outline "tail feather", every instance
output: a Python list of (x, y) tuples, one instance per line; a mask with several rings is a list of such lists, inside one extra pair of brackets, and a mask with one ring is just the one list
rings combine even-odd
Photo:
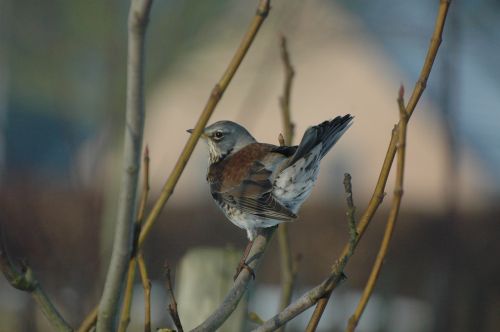
[(350, 114), (339, 116), (330, 121), (325, 121), (318, 125), (310, 127), (307, 129), (295, 153), (288, 164), (290, 165), (294, 164), (298, 160), (306, 155), (310, 151), (320, 143), (322, 143), (320, 155), (322, 159), (349, 127), (353, 118)]

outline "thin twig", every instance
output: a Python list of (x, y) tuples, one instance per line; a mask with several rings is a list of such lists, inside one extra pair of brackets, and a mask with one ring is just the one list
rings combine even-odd
[(346, 196), (347, 207), (348, 207), (346, 214), (348, 220), (349, 232), (349, 244), (348, 257), (352, 256), (358, 236), (358, 233), (356, 229), (355, 212), (355, 208), (353, 200), (351, 177), (350, 173), (344, 173), (344, 185)]
[[(281, 279), (281, 286), (280, 311), (287, 307), (291, 301), (296, 277), (296, 270), (292, 256), (288, 231), (288, 223), (282, 223), (278, 229), (278, 238), (280, 253)], [(294, 134), (294, 125), (291, 120), (290, 102), (291, 90), (293, 80), (295, 72), (290, 60), (289, 52), (287, 48), (287, 41), (283, 34), (280, 38), (280, 51), (285, 73), (285, 77), (283, 90), (283, 94), (280, 98), (280, 102), (283, 126), (284, 130), (284, 138), (281, 134), (280, 145), (291, 145)], [(280, 331), (284, 331), (283, 327)]]
[[(358, 224), (356, 229), (358, 235), (355, 242), (349, 241), (344, 247), (340, 257), (333, 266), (333, 270), (339, 278), (335, 278), (328, 286), (325, 293), (319, 301), (311, 318), (306, 329), (307, 332), (311, 332), (315, 331), (320, 320), (332, 291), (336, 288), (339, 283), (341, 274), (340, 272), (343, 272), (343, 268), (346, 264), (360, 240), (366, 229), (371, 219), (375, 213), (378, 207), (381, 203), (385, 195), (384, 190), (394, 157), (392, 154), (387, 153), (378, 179), (376, 187), (368, 206)], [(393, 143), (395, 146), (396, 138), (395, 133), (393, 132), (390, 140), (388, 151), (389, 152)]]
[[(345, 245), (341, 255), (332, 268), (332, 274), (318, 286), (305, 293), (302, 297), (292, 303), (282, 312), (267, 321), (255, 331), (273, 331), (297, 315), (301, 313), (311, 306), (317, 304), (316, 308), (307, 327), (306, 331), (315, 331), (325, 307), (332, 292), (342, 279), (342, 272), (349, 259), (349, 253), (356, 247), (360, 240), (373, 216), (383, 199), (385, 186), (395, 155), (397, 138), (397, 133), (393, 131), (386, 156), (373, 195), (356, 229), (358, 236), (353, 249), (353, 243), (350, 241)], [(449, 1), (442, 1), (436, 23), (434, 35), (441, 35), (444, 22), (449, 4)], [(428, 55), (424, 67), (430, 69), (422, 72), (421, 76), (428, 77), (433, 63), (428, 64), (429, 61), (433, 62), (435, 55)], [(438, 40), (434, 37), (430, 47), (431, 52), (437, 52), (438, 48), (433, 45)], [(410, 110), (407, 106), (408, 118), (411, 114)], [(418, 84), (416, 88), (421, 88)]]
[[(118, 331), (121, 332), (125, 332), (130, 322), (130, 313), (133, 296), (133, 288), (135, 280), (137, 262), (135, 253), (137, 250), (137, 242), (140, 229), (144, 215), (146, 205), (149, 195), (150, 186), (149, 183), (149, 165), (150, 159), (148, 145), (145, 146), (143, 158), (143, 183), (138, 212), (135, 224), (134, 238), (132, 256), (129, 265), (127, 275), (127, 281), (125, 289), (121, 315)], [(138, 256), (143, 257), (140, 252)], [(146, 307), (146, 318), (148, 311)], [(142, 281), (142, 274), (141, 279)], [(143, 284), (144, 286), (144, 279)]]
[(21, 271), (18, 271), (10, 259), (3, 241), (3, 233), (0, 231), (0, 268), (7, 280), (14, 288), (30, 293), (47, 319), (57, 331), (73, 331), (73, 328), (67, 323), (43, 290), (39, 282), (35, 277), (32, 270), (25, 262), (21, 262)]
[(137, 230), (134, 245), (135, 250), (138, 251), (136, 259), (137, 259), (141, 280), (144, 289), (145, 309), (145, 320), (144, 322), (145, 332), (151, 331), (151, 283), (148, 275), (144, 257), (142, 252), (142, 248), (139, 248), (138, 239), (144, 218), (145, 210), (150, 191), (149, 172), (150, 157), (149, 156), (149, 149), (146, 144), (144, 159), (144, 166), (143, 189), (137, 220)]
[(328, 278), (319, 285), (310, 290), (304, 294), (299, 298), (293, 302), (282, 311), (265, 322), (260, 326), (252, 331), (254, 332), (264, 332), (273, 331), (277, 329), (282, 326), (289, 321), (315, 304), (324, 294), (328, 286), (332, 282), (332, 278)]
[(293, 79), (295, 75), (295, 71), (291, 63), (289, 52), (287, 46), (287, 42), (286, 38), (283, 34), (280, 38), (280, 48), (281, 58), (283, 63), (285, 75), (284, 85), (283, 90), (283, 94), (280, 98), (280, 103), (281, 109), (282, 119), (284, 130), (285, 145), (291, 145), (293, 140), (294, 132), (294, 125), (291, 119), (290, 103), (291, 97), (291, 91), (292, 87)]
[(260, 316), (255, 312), (249, 312), (248, 315), (248, 319), (253, 322), (259, 325), (263, 324), (264, 322)]
[(397, 126), (398, 135), (397, 154), (398, 154), (396, 180), (392, 205), (388, 218), (382, 242), (373, 267), (361, 298), (355, 311), (349, 320), (346, 331), (350, 332), (354, 331), (362, 315), (375, 286), (388, 250), (388, 248), (399, 212), (401, 202), (403, 193), (403, 185), (406, 138), (406, 131), (408, 119), (408, 114), (405, 109), (403, 97), (404, 90), (402, 85), (398, 97), (398, 102), (400, 118), (399, 124)]
[[(348, 223), (349, 234), (349, 238), (348, 242), (345, 246), (345, 254), (335, 261), (332, 267), (331, 274), (321, 285), (325, 284), (323, 295), (322, 293), (318, 300), (320, 301), (331, 294), (331, 290), (335, 288), (345, 279), (344, 270), (346, 266), (353, 254), (359, 239), (359, 234), (356, 227), (355, 214), (355, 208), (352, 191), (351, 175), (349, 173), (345, 173), (343, 182), (346, 196), (347, 210), (346, 214)], [(313, 315), (310, 320), (307, 327), (307, 331), (313, 331), (317, 328), (322, 312), (318, 316)], [(289, 319), (285, 315), (284, 319)], [(308, 309), (307, 307), (302, 310)]]
[(285, 141), (283, 135), (280, 133), (278, 136), (278, 141), (280, 146), (285, 146)]
[[(424, 90), (440, 45), (442, 40), (442, 34), (450, 3), (450, 0), (441, 0), (433, 34), (426, 58), (418, 80), (406, 108), (408, 114), (408, 118), (410, 118)], [(361, 239), (370, 222), (383, 199), (386, 182), (390, 170), (397, 150), (396, 145), (397, 140), (395, 134), (392, 134), (391, 139), (377, 184), (371, 199), (359, 222), (357, 229), (359, 236), (357, 242)], [(318, 303), (308, 325), (307, 332), (314, 332), (332, 292), (336, 285), (331, 284), (325, 295)], [(341, 255), (345, 256), (350, 248), (346, 246)]]
[[(143, 163), (143, 186), (141, 194), (141, 198), (138, 211), (136, 223), (139, 228), (141, 226), (144, 219), (145, 211), (147, 202), (149, 197), (150, 187), (149, 175), (150, 163), (149, 148), (147, 144), (144, 150)], [(135, 242), (133, 244), (137, 246), (138, 236)]]
[(130, 262), (128, 268), (127, 276), (127, 280), (124, 293), (124, 297), (122, 307), (121, 315), (118, 328), (118, 332), (125, 332), (130, 322), (130, 313), (132, 304), (133, 294), (133, 288), (135, 281), (137, 262), (134, 256)]
[(87, 332), (91, 331), (94, 326), (95, 326), (97, 319), (98, 306), (95, 306), (80, 325), (77, 331), (78, 332)]
[[(147, 270), (142, 251), (137, 254), (137, 261), (141, 279), (142, 284), (144, 291), (145, 310), (144, 329), (145, 332), (151, 332), (151, 282), (148, 276)], [(181, 332), (183, 331), (178, 331)]]
[(426, 87), (428, 79), (438, 51), (442, 41), (442, 35), (447, 15), (451, 0), (440, 0), (440, 4), (434, 30), (431, 39), (429, 48), (422, 68), (420, 74), (407, 105), (405, 108), (410, 118), (413, 113), (417, 104)]
[(132, 250), (132, 242), (133, 226), (136, 215), (136, 194), (139, 176), (141, 149), (142, 144), (145, 114), (144, 107), (144, 74), (145, 36), (152, 0), (132, 0), (128, 20), (128, 50), (126, 118), (124, 152), (123, 160), (124, 164), (122, 175), (122, 184), (117, 212), (117, 218), (112, 255), (107, 274), (103, 292), (99, 306), (97, 324), (97, 332), (113, 331), (117, 314), (120, 295), (129, 263)]
[(173, 289), (173, 285), (171, 277), (171, 272), (170, 268), (168, 264), (165, 264), (165, 267), (166, 286), (169, 293), (170, 298), (170, 302), (168, 306), (169, 313), (175, 325), (178, 330), (178, 332), (183, 332), (183, 328), (180, 319), (178, 311), (178, 307), (176, 299), (174, 293)]

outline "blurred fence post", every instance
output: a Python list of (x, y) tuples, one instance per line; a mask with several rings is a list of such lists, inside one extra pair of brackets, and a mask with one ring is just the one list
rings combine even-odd
[[(218, 307), (233, 284), (233, 276), (241, 256), (241, 252), (233, 249), (223, 248), (195, 248), (186, 253), (180, 262), (175, 281), (176, 295), (179, 311), (179, 316), (185, 330), (189, 330), (197, 326), (201, 323)], [(222, 326), (218, 331), (225, 332), (243, 331), (245, 323), (248, 298), (244, 297), (233, 314)]]

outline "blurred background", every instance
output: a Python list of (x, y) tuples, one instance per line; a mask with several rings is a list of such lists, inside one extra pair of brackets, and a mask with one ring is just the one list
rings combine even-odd
[[(47, 292), (71, 324), (76, 327), (100, 298), (110, 252), (120, 176), (125, 102), (126, 45), (128, 1), (24, 1), (0, 0), (0, 224), (12, 258), (26, 258)], [(500, 242), (500, 171), (500, 65), (500, 2), (493, 0), (456, 0), (451, 5), (442, 43), (427, 89), (409, 124), (404, 200), (393, 240), (374, 294), (357, 330), (361, 331), (500, 331)], [(296, 144), (307, 127), (341, 114), (353, 113), (356, 122), (323, 161), (319, 180), (299, 219), (289, 227), (293, 256), (299, 255), (296, 296), (324, 279), (348, 238), (342, 175), (347, 171), (353, 176), (353, 191), (359, 217), (372, 193), (398, 113), (396, 98), (400, 84), (405, 85), (407, 99), (415, 83), (429, 44), (439, 1), (276, 0), (262, 29), (211, 120), (229, 119), (241, 123), (260, 141), (275, 143), (282, 128), (278, 99), (281, 94), (284, 75), (279, 50), (279, 34), (287, 36), (291, 59), (296, 71), (291, 100), (292, 119), (296, 126)], [(153, 5), (147, 37), (145, 143), (149, 144), (151, 159), (151, 206), (172, 168), (204, 104), (231, 57), (255, 11), (257, 1), (204, 0), (157, 0)], [(207, 152), (199, 144), (144, 250), (153, 285), (153, 327), (169, 326), (162, 266), (166, 260), (175, 271), (181, 258), (193, 247), (217, 247), (243, 250), (246, 243), (245, 233), (228, 222), (212, 202), (206, 182)], [(379, 247), (392, 194), (393, 177), (391, 173), (386, 198), (346, 270), (349, 279), (334, 293), (318, 331), (342, 331), (356, 306)], [(32, 299), (0, 278), (0, 331), (51, 331)], [(279, 293), (279, 256), (276, 238), (267, 252), (249, 295), (249, 307), (266, 320), (277, 312)], [(288, 330), (302, 331), (310, 316), (310, 310), (295, 320)], [(138, 287), (134, 323), (142, 325), (142, 296)]]

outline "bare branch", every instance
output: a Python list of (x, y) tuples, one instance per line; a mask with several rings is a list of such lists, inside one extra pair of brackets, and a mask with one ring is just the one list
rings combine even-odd
[(280, 98), (280, 102), (284, 131), (285, 145), (291, 145), (293, 140), (294, 132), (294, 125), (291, 120), (290, 102), (291, 96), (291, 91), (294, 75), (295, 77), (295, 71), (291, 63), (289, 53), (287, 46), (287, 42), (286, 37), (282, 35), (280, 38), (280, 51), (285, 73), (285, 77), (283, 90), (283, 94)]
[(248, 315), (248, 319), (253, 322), (260, 325), (264, 323), (264, 322), (260, 316), (257, 313), (253, 312), (249, 312)]
[(41, 287), (40, 283), (35, 277), (32, 270), (25, 262), (21, 262), (21, 271), (19, 272), (9, 258), (3, 239), (3, 233), (0, 231), (0, 268), (7, 280), (13, 287), (31, 294), (39, 306), (39, 307), (47, 319), (57, 331), (73, 331), (72, 327), (67, 323), (55, 307)]
[[(118, 330), (120, 332), (125, 332), (130, 322), (130, 313), (133, 296), (133, 288), (135, 280), (137, 260), (136, 261), (137, 242), (140, 229), (144, 214), (145, 208), (149, 194), (149, 162), (150, 162), (148, 146), (146, 144), (143, 157), (143, 184), (140, 203), (136, 220), (135, 225), (133, 246), (132, 257), (129, 264), (127, 274), (127, 281), (125, 289), (121, 315)], [(149, 310), (146, 307), (146, 318)], [(142, 258), (142, 254), (140, 252), (138, 256)], [(143, 290), (147, 291), (146, 286)], [(141, 278), (143, 281), (143, 286), (145, 281)], [(144, 261), (141, 262), (144, 266)]]
[(129, 29), (128, 40), (127, 89), (126, 120), (122, 178), (122, 182), (118, 206), (118, 211), (112, 255), (98, 311), (97, 331), (101, 332), (113, 330), (115, 318), (117, 314), (120, 294), (125, 278), (132, 250), (133, 225), (136, 215), (136, 194), (138, 182), (145, 113), (144, 108), (144, 70), (145, 36), (152, 0), (132, 0), (129, 13), (128, 24)]
[(400, 117), (399, 124), (397, 125), (398, 137), (397, 151), (398, 155), (397, 164), (396, 182), (395, 184), (393, 201), (387, 222), (382, 242), (373, 267), (359, 303), (354, 313), (349, 320), (346, 331), (350, 332), (354, 331), (362, 315), (375, 286), (388, 250), (388, 248), (399, 212), (403, 191), (404, 164), (405, 160), (406, 131), (408, 119), (408, 114), (405, 109), (403, 97), (404, 91), (403, 86), (401, 86), (398, 98), (399, 111)]
[(280, 146), (285, 146), (285, 141), (283, 135), (280, 133), (278, 137), (278, 141)]
[[(442, 39), (442, 34), (450, 3), (450, 0), (441, 0), (433, 34), (426, 58), (419, 77), (416, 84), (411, 97), (406, 108), (409, 118), (413, 112), (424, 90)], [(368, 206), (360, 220), (357, 229), (359, 236), (357, 242), (361, 239), (371, 220), (383, 199), (385, 187), (390, 169), (396, 153), (396, 134), (393, 133), (377, 184)], [(327, 304), (331, 293), (335, 286), (331, 285), (326, 296), (319, 301), (316, 307), (312, 317), (320, 316)], [(315, 326), (308, 327), (307, 332), (315, 331)], [(349, 247), (345, 247), (342, 254), (343, 256), (347, 254)], [(421, 84), (423, 82), (426, 84)]]
[(135, 258), (132, 258), (128, 266), (127, 279), (124, 293), (124, 297), (122, 307), (121, 315), (118, 328), (118, 332), (125, 332), (130, 322), (130, 313), (132, 304), (133, 294), (133, 288), (135, 281), (137, 262)]
[[(151, 282), (148, 276), (146, 265), (144, 259), (142, 252), (139, 252), (137, 256), (137, 261), (139, 269), (142, 284), (144, 291), (145, 310), (144, 331), (149, 332), (151, 331)], [(181, 332), (183, 331), (178, 331)]]
[[(150, 188), (149, 177), (150, 159), (149, 152), (149, 148), (147, 144), (144, 150), (143, 161), (143, 184), (140, 203), (137, 215), (136, 223), (139, 227), (142, 224), (144, 217), (146, 205), (149, 197)], [(137, 238), (134, 244), (137, 245), (136, 241), (139, 239)]]
[(180, 319), (178, 311), (178, 308), (173, 289), (173, 285), (171, 277), (171, 272), (170, 268), (168, 264), (165, 264), (165, 273), (167, 290), (168, 290), (170, 298), (170, 303), (168, 306), (169, 313), (175, 325), (178, 330), (178, 332), (183, 332), (183, 328)]
[(344, 185), (346, 196), (346, 200), (348, 208), (346, 214), (348, 219), (349, 233), (350, 237), (349, 238), (349, 245), (348, 256), (352, 255), (355, 247), (358, 236), (358, 233), (356, 229), (355, 212), (355, 208), (353, 200), (352, 188), (351, 179), (351, 175), (348, 173), (344, 173)]
[[(352, 191), (351, 175), (345, 172), (343, 181), (346, 195), (347, 210), (346, 214), (348, 222), (349, 232), (349, 241), (346, 245), (347, 250), (346, 254), (336, 261), (332, 269), (332, 283), (330, 283), (330, 289), (334, 289), (345, 277), (343, 271), (350, 258), (354, 253), (358, 238), (359, 235), (356, 229), (355, 215), (355, 209)], [(314, 331), (317, 327), (324, 311), (318, 311), (313, 314), (306, 329)], [(323, 296), (330, 296), (331, 292), (327, 290)]]
[(97, 315), (98, 309), (97, 305), (87, 316), (81, 324), (77, 331), (80, 332), (86, 332), (91, 331), (91, 329), (95, 326), (97, 319)]
[(273, 317), (257, 328), (252, 331), (254, 332), (260, 332), (273, 331), (277, 329), (281, 326), (309, 308), (315, 304), (324, 295), (327, 288), (330, 283), (333, 282), (333, 278), (328, 278), (319, 285), (310, 290), (304, 294), (298, 299), (293, 302), (282, 311), (278, 314)]
[(410, 118), (418, 102), (426, 87), (429, 76), (431, 71), (440, 45), (442, 41), (442, 35), (447, 15), (451, 0), (440, 0), (440, 4), (433, 34), (431, 38), (430, 45), (422, 69), (411, 96), (406, 107), (406, 110)]
[[(261, 326), (253, 331), (272, 331), (278, 328), (311, 306), (317, 303), (317, 306), (313, 314), (306, 330), (308, 332), (316, 330), (317, 325), (332, 292), (341, 281), (343, 276), (342, 272), (349, 259), (381, 202), (385, 194), (384, 193), (385, 186), (395, 155), (398, 137), (397, 132), (393, 131), (387, 152), (377, 184), (371, 200), (360, 221), (356, 229), (357, 234), (356, 241), (353, 241), (353, 235), (350, 236), (350, 241), (345, 245), (341, 255), (332, 268), (332, 274), (318, 286), (314, 288), (292, 303), (284, 310), (267, 321)], [(434, 35), (441, 35), (444, 22), (449, 4), (450, 3), (442, 0), (436, 24)], [(428, 64), (429, 61), (434, 61), (435, 55), (427, 57), (424, 67), (429, 69), (429, 71), (423, 71), (421, 75), (428, 77), (432, 63)], [(437, 53), (437, 47), (434, 47), (435, 38), (430, 48)], [(407, 106), (407, 116), (409, 119), (411, 112)]]
[[(292, 256), (288, 231), (288, 223), (282, 223), (278, 229), (278, 239), (280, 251), (281, 281), (281, 286), (280, 311), (287, 307), (291, 300), (296, 277), (296, 270)], [(280, 51), (285, 73), (285, 78), (284, 83), (283, 94), (280, 98), (280, 102), (284, 132), (284, 137), (280, 133), (280, 145), (291, 145), (294, 133), (294, 125), (291, 121), (290, 101), (292, 84), (295, 72), (291, 63), (286, 38), (282, 35), (280, 38)]]

